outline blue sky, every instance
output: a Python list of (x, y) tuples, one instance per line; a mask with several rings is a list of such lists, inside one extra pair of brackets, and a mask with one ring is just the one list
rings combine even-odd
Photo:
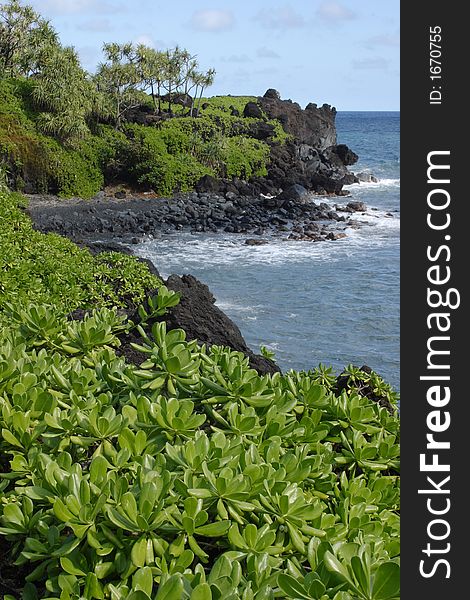
[(283, 98), (290, 98), (304, 106), (311, 101), (320, 105), (326, 102), (341, 110), (399, 110), (399, 0), (293, 0), (285, 2), (274, 0), (163, 0), (30, 0), (26, 2), (51, 21), (60, 34), (62, 43), (76, 47), (86, 68), (93, 71), (101, 57), (101, 46), (104, 41), (141, 42), (159, 49), (180, 45), (197, 55), (202, 68), (215, 67), (217, 74), (210, 94), (262, 95), (269, 86), (278, 89)]

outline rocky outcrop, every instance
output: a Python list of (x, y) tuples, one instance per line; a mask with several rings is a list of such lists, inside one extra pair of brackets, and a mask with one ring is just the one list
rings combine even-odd
[(248, 102), (245, 106), (243, 113), (243, 116), (247, 118), (254, 118), (259, 119), (263, 118), (263, 114), (261, 109), (259, 105), (257, 103), (253, 102)]
[[(358, 182), (358, 178), (347, 168), (356, 163), (359, 157), (344, 144), (336, 144), (336, 109), (326, 104), (320, 107), (310, 102), (303, 110), (299, 104), (288, 100), (282, 100), (277, 90), (269, 89), (262, 97), (258, 97), (256, 102), (250, 101), (244, 107), (243, 116), (255, 119), (250, 125), (250, 137), (264, 141), (270, 145), (270, 160), (266, 177), (254, 177), (247, 182), (220, 180), (205, 176), (196, 184), (196, 190), (200, 193), (229, 191), (231, 185), (241, 195), (255, 196), (261, 194), (276, 195), (295, 185), (299, 185), (318, 194), (344, 195), (343, 186)], [(280, 144), (275, 141), (275, 127), (267, 120), (278, 120), (289, 137), (287, 143)]]
[[(337, 144), (336, 127), (335, 123), (336, 109), (326, 104), (320, 107), (313, 103), (308, 104), (304, 110), (299, 104), (290, 100), (282, 100), (277, 90), (270, 89), (255, 102), (247, 102), (244, 111), (244, 116), (260, 119), (252, 126), (252, 137), (267, 141), (271, 146), (270, 162), (267, 175), (264, 179), (270, 189), (280, 188), (282, 190), (294, 185), (300, 185), (316, 193), (341, 195), (343, 186), (359, 181), (353, 174), (349, 172), (347, 167), (357, 162), (358, 156), (344, 144)], [(279, 121), (291, 140), (281, 146), (273, 142), (274, 128), (266, 123), (266, 119)]]
[(279, 92), (269, 89), (264, 96), (258, 98), (259, 105), (269, 119), (277, 119), (282, 123), (284, 130), (294, 138), (298, 144), (306, 144), (320, 150), (336, 145), (336, 128), (335, 123), (336, 109), (326, 104), (319, 108), (315, 104), (311, 103), (303, 110), (298, 103), (287, 100), (281, 100)]
[[(343, 195), (342, 186), (357, 182), (354, 175), (348, 171), (347, 166), (341, 161), (341, 156), (336, 153), (336, 146), (331, 147), (324, 151), (319, 150), (305, 143), (299, 144), (295, 141), (290, 141), (283, 145), (271, 147), (271, 160), (268, 170), (267, 179), (273, 188), (279, 187), (284, 189), (295, 184), (301, 185), (310, 191), (320, 194), (328, 194)], [(351, 160), (353, 153), (345, 153), (346, 160)]]
[(377, 177), (376, 177), (370, 173), (364, 172), (359, 172), (361, 173), (356, 173), (355, 176), (360, 183), (378, 183), (378, 181)]

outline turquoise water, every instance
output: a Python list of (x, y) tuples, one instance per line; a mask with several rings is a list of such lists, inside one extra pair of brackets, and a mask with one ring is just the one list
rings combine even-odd
[(360, 157), (360, 162), (352, 167), (353, 172), (368, 171), (380, 179), (378, 184), (357, 184), (348, 187), (352, 197), (326, 200), (331, 204), (344, 204), (353, 199), (363, 200), (369, 209), (365, 216), (359, 215), (360, 228), (347, 230), (348, 237), (337, 241), (319, 243), (272, 240), (265, 246), (245, 246), (245, 236), (232, 234), (199, 234), (179, 233), (144, 243), (138, 247), (138, 253), (151, 259), (163, 275), (191, 273), (207, 284), (217, 299), (217, 304), (237, 323), (249, 345), (256, 351), (262, 343), (275, 352), (277, 361), (282, 369), (309, 369), (321, 363), (333, 366), (338, 373), (346, 364), (369, 365), (399, 390), (399, 113), (344, 112), (337, 115), (338, 143), (347, 143)]

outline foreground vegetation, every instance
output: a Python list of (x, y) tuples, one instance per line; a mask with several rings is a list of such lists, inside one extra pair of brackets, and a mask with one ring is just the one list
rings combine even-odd
[[(399, 424), (394, 393), (376, 374), (349, 367), (341, 379), (321, 365), (313, 371), (259, 376), (241, 353), (215, 346), (209, 349), (186, 340), (183, 330), (168, 331), (161, 317), (179, 298), (146, 273), (146, 266), (126, 257), (127, 273), (115, 287), (117, 274), (91, 278), (91, 267), (108, 262), (109, 257), (95, 258), (58, 237), (35, 232), (18, 206), (18, 196), (0, 194), (2, 225), (0, 274), (1, 296), (0, 347), (0, 535), (0, 580), (6, 600), (21, 598), (168, 600), (260, 600), (278, 598), (336, 600), (390, 600), (399, 596)], [(144, 287), (159, 288), (158, 295), (142, 303), (139, 326), (117, 312), (117, 306), (138, 302)], [(132, 348), (142, 356), (137, 366), (128, 362), (120, 350), (129, 330), (141, 338)], [(65, 313), (79, 306), (91, 309), (82, 321), (71, 320)]]
[(243, 117), (244, 106), (255, 97), (219, 97), (204, 99), (201, 95), (214, 80), (215, 70), (201, 71), (196, 57), (178, 47), (163, 52), (141, 45), (107, 43), (103, 45), (104, 60), (94, 75), (84, 70), (74, 49), (62, 46), (53, 27), (32, 9), (14, 0), (0, 5), (0, 179), (19, 191), (54, 193), (63, 196), (91, 197), (107, 184), (118, 182), (150, 189), (162, 195), (191, 190), (202, 176), (249, 178), (266, 174), (271, 143), (282, 143), (287, 137), (279, 121), (269, 121), (274, 130), (269, 142), (253, 137), (253, 128), (260, 119)]

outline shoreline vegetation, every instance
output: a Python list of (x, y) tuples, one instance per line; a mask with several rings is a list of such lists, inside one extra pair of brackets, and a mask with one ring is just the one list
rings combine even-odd
[(95, 75), (84, 72), (73, 49), (62, 47), (53, 27), (30, 8), (14, 0), (0, 5), (0, 596), (5, 600), (50, 598), (60, 600), (271, 600), (275, 598), (334, 600), (399, 600), (400, 502), (398, 397), (391, 387), (367, 367), (347, 366), (339, 376), (322, 363), (308, 371), (281, 372), (265, 349), (257, 356), (246, 345), (237, 327), (216, 307), (210, 290), (191, 276), (161, 278), (152, 264), (120, 250), (113, 238), (145, 235), (158, 222), (171, 229), (220, 230), (260, 235), (272, 231), (312, 241), (335, 238), (334, 226), (366, 207), (350, 205), (346, 212), (309, 202), (308, 193), (342, 197), (342, 186), (360, 179), (347, 170), (358, 158), (348, 147), (336, 144), (335, 110), (326, 105), (301, 107), (270, 90), (262, 97), (203, 97), (216, 73), (199, 69), (196, 57), (179, 48), (160, 53), (148, 48), (105, 44), (103, 64)]

